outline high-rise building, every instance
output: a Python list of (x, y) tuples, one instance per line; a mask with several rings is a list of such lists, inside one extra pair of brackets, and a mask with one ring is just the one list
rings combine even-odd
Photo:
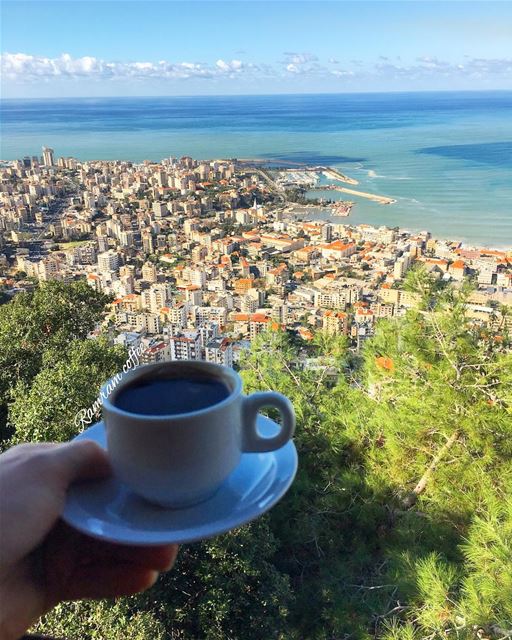
[(150, 262), (145, 262), (142, 268), (142, 277), (145, 281), (153, 283), (157, 281), (157, 270), (154, 264)]
[(336, 312), (328, 309), (323, 316), (323, 330), (330, 335), (346, 335), (348, 332), (348, 318), (346, 313), (342, 312)]
[(43, 162), (44, 166), (48, 167), (55, 166), (54, 155), (54, 150), (50, 148), (44, 147), (42, 148), (43, 154)]
[(169, 285), (163, 284), (155, 284), (141, 293), (143, 306), (150, 309), (152, 312), (157, 313), (171, 300)]
[(206, 361), (215, 363), (230, 367), (233, 367), (233, 349), (231, 341), (226, 338), (218, 337), (206, 344), (205, 355)]
[(400, 279), (404, 276), (408, 269), (410, 265), (410, 259), (408, 255), (404, 254), (396, 260), (393, 270), (393, 275), (395, 279)]
[(171, 337), (169, 343), (171, 360), (201, 360), (201, 351), (200, 336), (198, 332), (185, 332)]
[(152, 234), (149, 231), (145, 230), (142, 234), (142, 240), (143, 252), (146, 253), (150, 254), (154, 252), (154, 242)]
[(143, 329), (149, 334), (157, 334), (161, 333), (162, 329), (162, 325), (161, 320), (158, 314), (152, 313), (139, 313), (136, 317), (136, 326), (138, 330)]
[(327, 242), (331, 242), (333, 229), (332, 225), (328, 223), (327, 223), (323, 225), (322, 230), (322, 240)]
[(120, 263), (119, 254), (112, 250), (108, 250), (108, 251), (98, 254), (97, 258), (98, 262), (98, 270), (102, 273), (108, 273), (116, 271), (119, 267)]

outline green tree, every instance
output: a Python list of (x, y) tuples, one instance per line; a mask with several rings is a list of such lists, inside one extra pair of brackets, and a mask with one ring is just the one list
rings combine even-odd
[(149, 612), (135, 610), (133, 598), (123, 598), (114, 602), (106, 600), (100, 602), (86, 601), (67, 603), (58, 606), (38, 623), (32, 631), (36, 633), (46, 634), (51, 633), (56, 637), (62, 637), (71, 640), (88, 640), (99, 639), (120, 640), (162, 640), (166, 638), (164, 626), (159, 622), (155, 615)]
[[(109, 298), (92, 290), (84, 281), (67, 284), (54, 281), (39, 284), (35, 291), (18, 293), (9, 303), (0, 306), (0, 441), (12, 433), (6, 430), (7, 405), (11, 398), (12, 391), (20, 382), (28, 386), (44, 366), (51, 366), (51, 359), (57, 359), (66, 352), (71, 343), (76, 340), (84, 340), (102, 318), (104, 309)], [(49, 359), (49, 350), (53, 355)]]
[(103, 337), (98, 340), (73, 340), (65, 353), (57, 355), (53, 349), (46, 351), (43, 357), (43, 366), (30, 383), (20, 381), (13, 390), (11, 403), (9, 407), (9, 422), (15, 428), (12, 443), (48, 441), (67, 441), (89, 424), (87, 416), (83, 422), (79, 419), (83, 410), (89, 408), (97, 398), (100, 384), (121, 370), (126, 359), (125, 350), (119, 346), (111, 348)]

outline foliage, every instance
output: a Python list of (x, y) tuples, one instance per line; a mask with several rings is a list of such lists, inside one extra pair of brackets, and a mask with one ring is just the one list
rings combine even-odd
[(151, 612), (135, 611), (133, 607), (133, 598), (123, 598), (115, 602), (106, 600), (101, 602), (85, 601), (60, 604), (33, 628), (34, 633), (48, 633), (49, 628), (55, 637), (64, 637), (70, 640), (88, 640), (99, 639), (120, 640), (164, 640), (166, 637), (163, 626)]
[(288, 577), (278, 571), (273, 562), (278, 543), (270, 531), (267, 521), (263, 519), (210, 541), (182, 547), (177, 564), (171, 572), (162, 578), (150, 592), (139, 597), (140, 607), (155, 612), (154, 603), (159, 602), (158, 611), (169, 637), (211, 640), (272, 638), (285, 637), (289, 608), (292, 598)]
[[(34, 291), (18, 293), (8, 304), (0, 305), (0, 439), (4, 439), (13, 432), (6, 428), (7, 414), (7, 405), (12, 398), (13, 390), (30, 386), (33, 380), (42, 369), (51, 367), (52, 363), (65, 356), (68, 348), (74, 341), (84, 340), (102, 317), (104, 308), (109, 298), (92, 290), (85, 282), (76, 282), (69, 284), (53, 281), (40, 284)], [(98, 385), (104, 380), (97, 380)]]
[[(262, 519), (216, 539), (182, 547), (176, 567), (144, 595), (112, 602), (65, 604), (45, 618), (38, 629), (70, 638), (175, 638), (181, 640), (259, 639), (324, 640), (339, 638), (398, 640), (505, 638), (512, 634), (512, 361), (510, 337), (498, 321), (493, 330), (466, 319), (469, 287), (449, 288), (420, 271), (407, 276), (406, 287), (421, 296), (418, 306), (403, 317), (380, 321), (358, 360), (347, 349), (346, 338), (317, 333), (309, 345), (281, 331), (258, 335), (240, 366), (246, 391), (275, 388), (293, 401), (297, 416), (298, 475), (287, 496)], [(6, 304), (0, 310), (1, 359), (16, 366), (1, 379), (16, 438), (65, 439), (73, 433), (70, 419), (86, 389), (93, 389), (119, 365), (121, 354), (101, 342), (84, 339), (102, 313), (65, 312), (65, 303), (57, 315), (49, 308), (77, 294), (63, 290), (46, 289), (54, 304), (47, 304), (41, 291)], [(59, 313), (67, 340), (59, 332)]]
[(33, 379), (30, 385), (20, 381), (14, 389), (9, 410), (9, 420), (16, 430), (11, 442), (67, 441), (78, 433), (87, 423), (81, 424), (79, 417), (81, 411), (91, 406), (97, 398), (100, 384), (121, 370), (126, 359), (124, 351), (121, 347), (110, 347), (104, 338), (97, 340), (78, 340), (72, 341), (67, 351), (60, 355), (49, 349), (44, 355), (43, 367)]

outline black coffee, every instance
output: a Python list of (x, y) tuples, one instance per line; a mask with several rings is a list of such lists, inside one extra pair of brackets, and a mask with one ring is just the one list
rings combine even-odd
[(149, 415), (170, 415), (188, 413), (209, 407), (220, 402), (229, 396), (230, 390), (221, 382), (214, 379), (194, 379), (184, 378), (176, 379), (171, 378), (167, 379), (159, 379), (147, 382), (143, 381), (131, 385), (122, 390), (117, 396), (114, 404), (119, 408), (128, 412)]

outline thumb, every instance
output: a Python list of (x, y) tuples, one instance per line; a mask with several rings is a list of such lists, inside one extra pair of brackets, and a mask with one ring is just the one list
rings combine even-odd
[(62, 480), (66, 487), (74, 481), (103, 478), (111, 474), (111, 469), (107, 454), (99, 445), (90, 440), (77, 440), (54, 448), (55, 461), (59, 471)]

